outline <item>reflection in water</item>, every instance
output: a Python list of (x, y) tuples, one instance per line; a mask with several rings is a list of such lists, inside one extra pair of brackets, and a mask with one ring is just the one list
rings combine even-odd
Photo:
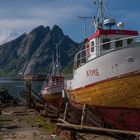
[[(0, 78), (0, 87), (3, 87), (7, 89), (9, 94), (12, 96), (16, 97), (17, 98), (21, 99), (20, 94), (19, 93), (23, 90), (25, 89), (26, 81), (14, 80)], [(38, 93), (39, 93), (42, 87), (43, 83), (43, 81), (32, 81), (32, 89)]]

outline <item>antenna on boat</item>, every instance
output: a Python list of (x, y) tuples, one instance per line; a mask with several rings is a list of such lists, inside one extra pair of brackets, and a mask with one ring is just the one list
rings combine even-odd
[[(111, 30), (111, 27), (115, 25), (116, 25), (116, 23), (115, 19), (112, 18), (109, 11), (103, 4), (102, 0), (94, 0), (94, 4), (96, 4), (97, 1), (98, 9), (98, 14), (96, 19), (94, 16), (94, 22), (95, 30), (101, 29), (105, 28), (103, 27), (105, 26)], [(106, 13), (108, 18), (106, 20), (103, 13), (103, 11), (104, 9)]]
[(58, 37), (58, 41), (59, 42), (55, 43), (56, 49), (56, 64), (55, 62), (56, 66), (55, 64), (56, 72), (56, 74), (59, 75), (63, 74), (62, 73), (62, 67), (60, 61), (60, 46), (63, 41), (65, 37), (64, 35), (60, 40), (60, 34)]
[(87, 37), (87, 19), (92, 19), (92, 17), (83, 16), (79, 16), (78, 18), (84, 20), (84, 35), (86, 39)]
[(55, 75), (55, 68), (54, 55), (54, 51), (52, 54), (52, 75)]
[(100, 29), (104, 28), (103, 27), (104, 20), (103, 9), (103, 4), (102, 0), (93, 0), (94, 5), (96, 5), (97, 3), (98, 7), (98, 11), (97, 18), (94, 16), (93, 20), (95, 28), (95, 30)]
[(59, 53), (59, 43), (56, 43), (56, 74), (58, 75), (60, 72), (60, 67), (59, 58), (60, 60)]

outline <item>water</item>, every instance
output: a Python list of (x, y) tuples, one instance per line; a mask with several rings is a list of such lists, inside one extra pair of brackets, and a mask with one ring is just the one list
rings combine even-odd
[[(26, 81), (17, 80), (13, 80), (5, 78), (0, 78), (0, 87), (3, 87), (8, 90), (8, 92), (10, 95), (19, 99), (22, 99), (19, 93), (23, 91), (21, 90), (25, 90), (26, 85)], [(43, 81), (32, 81), (32, 89), (38, 93), (39, 93), (42, 87), (43, 83)]]

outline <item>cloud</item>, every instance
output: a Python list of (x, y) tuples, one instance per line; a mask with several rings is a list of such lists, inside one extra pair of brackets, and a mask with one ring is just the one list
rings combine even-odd
[[(3, 37), (4, 38), (8, 37), (8, 34), (12, 33), (27, 32), (31, 31), (31, 30), (37, 26), (41, 25), (48, 26), (52, 27), (55, 24), (59, 25), (64, 30), (74, 38), (78, 37), (77, 33), (81, 30), (83, 31), (83, 23), (79, 20), (76, 18), (79, 16), (93, 16), (97, 14), (97, 10), (96, 6), (93, 6), (92, 0), (77, 0), (79, 1), (73, 0), (69, 1), (65, 0), (22, 0), (24, 1), (18, 0), (0, 0), (1, 5), (0, 6), (0, 29), (4, 29), (6, 31), (2, 31)], [(112, 0), (109, 7), (112, 8), (113, 13), (111, 12), (112, 17), (117, 17), (119, 21), (128, 21), (129, 19), (130, 23), (132, 23), (131, 19), (140, 19), (139, 12), (134, 11), (135, 9), (134, 7), (132, 12), (128, 7), (129, 4), (125, 0), (123, 1), (121, 0), (115, 1), (117, 0)], [(77, 30), (72, 30), (70, 29), (74, 28)], [(126, 4), (124, 8), (124, 1)]]
[(20, 35), (20, 33), (13, 33), (12, 31), (8, 30), (0, 30), (0, 45), (13, 39), (14, 39)]
[(19, 2), (17, 3), (16, 4), (17, 0), (15, 0), (14, 4), (12, 4), (12, 8), (10, 8), (10, 4), (8, 3), (6, 7), (4, 7), (0, 6), (0, 29), (5, 29), (0, 33), (2, 34), (1, 41), (2, 42), (9, 40), (10, 36), (9, 38), (11, 32), (13, 33), (24, 32), (28, 32), (37, 26), (41, 25), (48, 26), (52, 27), (55, 23), (56, 24), (60, 26), (64, 26), (69, 24), (73, 24), (73, 20), (77, 18), (80, 15), (84, 15), (84, 13), (86, 13), (90, 12), (89, 8), (85, 6), (73, 1), (69, 2), (64, 0), (59, 1), (59, 2), (55, 0), (43, 3), (37, 3), (37, 1), (34, 2), (31, 0), (29, 6), (27, 3), (28, 0), (26, 0), (19, 5)]

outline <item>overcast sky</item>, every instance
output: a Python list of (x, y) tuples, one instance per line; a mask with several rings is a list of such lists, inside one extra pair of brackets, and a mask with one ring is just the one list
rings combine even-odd
[[(11, 40), (12, 39), (16, 37), (25, 32), (29, 32), (30, 31), (37, 26), (42, 25), (46, 27), (46, 26), (50, 26), (51, 28), (56, 24), (62, 28), (63, 32), (75, 41), (80, 42), (84, 38), (83, 31), (83, 21), (77, 18), (79, 16), (92, 16), (92, 17), (97, 15), (97, 9), (95, 5), (94, 7), (93, 0), (0, 0), (0, 43)], [(126, 29), (132, 29), (140, 31), (140, 0), (109, 0), (104, 0), (106, 4), (109, 1), (109, 9), (111, 12), (112, 17), (113, 17), (118, 21), (123, 21), (125, 24)], [(91, 21), (90, 21), (87, 26), (87, 30), (91, 35), (91, 31), (94, 32), (94, 28), (92, 26)]]

